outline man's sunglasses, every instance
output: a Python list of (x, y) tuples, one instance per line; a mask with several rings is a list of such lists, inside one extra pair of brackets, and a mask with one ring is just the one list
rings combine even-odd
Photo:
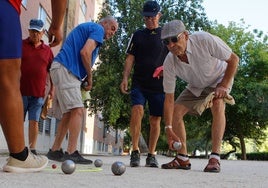
[(151, 20), (155, 20), (156, 18), (156, 16), (144, 16), (145, 21)]
[(182, 35), (183, 33), (184, 32), (181, 33), (176, 36), (167, 38), (162, 40), (163, 44), (165, 45), (169, 45), (170, 42), (177, 43)]

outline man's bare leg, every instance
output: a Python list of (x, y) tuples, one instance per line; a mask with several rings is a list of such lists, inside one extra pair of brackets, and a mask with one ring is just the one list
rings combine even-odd
[(18, 153), (24, 150), (25, 146), (24, 133), (24, 129), (23, 106), (22, 97), (20, 91), (20, 69), (21, 59), (0, 59), (0, 91), (0, 122), (7, 142), (8, 148), (10, 153)]

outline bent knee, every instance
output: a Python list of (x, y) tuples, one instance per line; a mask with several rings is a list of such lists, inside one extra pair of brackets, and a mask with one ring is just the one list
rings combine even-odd
[(212, 113), (220, 112), (224, 112), (225, 110), (225, 103), (223, 99), (214, 99), (213, 102), (213, 106), (211, 108)]
[(82, 107), (78, 107), (80, 108), (75, 108), (71, 110), (71, 112), (73, 115), (82, 116), (83, 116), (84, 112), (84, 108)]
[(136, 105), (132, 106), (132, 113), (134, 113), (143, 114), (144, 112), (143, 106), (141, 105)]

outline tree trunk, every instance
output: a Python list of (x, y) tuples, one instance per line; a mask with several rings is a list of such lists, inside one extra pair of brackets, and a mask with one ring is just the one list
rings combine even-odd
[(208, 154), (209, 146), (209, 141), (207, 141), (205, 147), (205, 158), (208, 158)]
[(247, 160), (246, 154), (246, 150), (244, 138), (243, 136), (239, 136), (240, 143), (241, 147), (241, 160)]

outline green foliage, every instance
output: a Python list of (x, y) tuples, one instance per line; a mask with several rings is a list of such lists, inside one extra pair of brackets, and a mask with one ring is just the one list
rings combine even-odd
[[(247, 158), (247, 160), (253, 160), (264, 161), (268, 161), (268, 152), (259, 152), (257, 153), (248, 153), (246, 154)], [(241, 155), (242, 157), (241, 153), (236, 153), (237, 158), (240, 159), (241, 159)]]
[(164, 0), (162, 1), (158, 1), (161, 7), (162, 16), (161, 23), (165, 23), (174, 19), (178, 19), (182, 20), (185, 24), (186, 28), (190, 31), (205, 30), (210, 28), (210, 25), (206, 15), (202, 6), (202, 0), (191, 0), (193, 1), (185, 0)]

